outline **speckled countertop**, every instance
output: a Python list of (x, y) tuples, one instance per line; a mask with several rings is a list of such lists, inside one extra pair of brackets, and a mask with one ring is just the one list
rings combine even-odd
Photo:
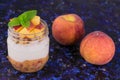
[[(0, 0), (0, 80), (120, 80), (120, 0)], [(48, 23), (48, 25), (50, 33), (50, 56), (49, 60), (45, 66), (42, 70), (35, 73), (28, 74), (22, 73), (14, 69), (6, 57), (7, 55), (7, 46), (6, 42), (7, 36), (7, 32), (8, 26), (7, 28), (7, 23), (9, 19), (16, 16), (25, 11), (29, 10), (30, 9), (37, 9), (38, 11), (38, 15)], [(106, 33), (110, 36), (111, 36), (114, 41), (116, 46), (116, 50), (115, 55), (111, 62), (105, 65), (101, 66), (97, 66), (87, 63), (79, 54), (79, 43), (75, 45), (69, 46), (63, 46), (57, 43), (52, 36), (51, 32), (51, 28), (52, 22), (56, 17), (62, 14), (66, 14), (69, 13), (75, 13), (79, 15), (84, 21), (85, 22), (86, 34), (96, 30), (100, 30)]]

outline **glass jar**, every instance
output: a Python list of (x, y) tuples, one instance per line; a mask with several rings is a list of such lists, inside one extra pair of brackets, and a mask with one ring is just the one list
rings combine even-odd
[(8, 44), (8, 58), (13, 67), (18, 70), (22, 72), (35, 72), (43, 68), (43, 67), (46, 63), (48, 61), (49, 55), (49, 40), (48, 33), (49, 35), (48, 28), (48, 27), (45, 21), (41, 19), (41, 24), (43, 27), (40, 32), (32, 34), (21, 34), (17, 32), (14, 32), (16, 31), (12, 28), (9, 28), (8, 31), (7, 46)]

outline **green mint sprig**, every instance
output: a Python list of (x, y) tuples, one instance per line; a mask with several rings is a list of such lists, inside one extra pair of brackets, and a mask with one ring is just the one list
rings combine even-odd
[(17, 17), (13, 18), (8, 24), (9, 27), (14, 27), (15, 26), (22, 25), (24, 27), (29, 27), (30, 25), (30, 21), (33, 17), (37, 15), (37, 10), (29, 10), (31, 11), (27, 11), (23, 13)]

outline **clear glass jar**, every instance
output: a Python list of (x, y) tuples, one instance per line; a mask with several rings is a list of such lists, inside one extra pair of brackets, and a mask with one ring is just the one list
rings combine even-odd
[[(9, 28), (8, 31), (7, 46), (8, 44), (8, 58), (10, 62), (13, 66), (16, 69), (22, 72), (35, 72), (43, 68), (43, 67), (46, 63), (48, 61), (49, 55), (49, 40), (48, 33), (49, 35), (48, 28), (48, 27), (45, 21), (41, 19), (41, 23), (43, 26), (44, 27), (40, 32), (32, 34), (21, 34), (17, 32), (14, 32), (16, 31), (12, 29), (14, 28)], [(27, 38), (25, 37), (26, 35), (27, 37)], [(28, 38), (29, 37), (31, 38)]]

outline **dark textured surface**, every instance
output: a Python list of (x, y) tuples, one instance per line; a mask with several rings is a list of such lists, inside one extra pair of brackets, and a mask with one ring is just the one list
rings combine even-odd
[[(120, 80), (120, 0), (0, 0), (0, 80)], [(9, 19), (16, 16), (25, 11), (31, 9), (37, 9), (38, 11), (38, 15), (48, 23), (50, 34), (50, 57), (48, 62), (44, 68), (42, 70), (35, 73), (27, 74), (16, 71), (11, 65), (6, 57), (7, 55), (7, 46), (6, 42), (7, 36), (7, 23)], [(69, 46), (68, 47), (62, 46), (55, 41), (51, 34), (51, 28), (52, 22), (55, 18), (56, 17), (62, 14), (66, 14), (67, 13), (75, 13), (79, 15), (84, 21), (85, 22), (86, 34), (93, 31), (98, 30), (100, 30), (106, 33), (110, 36), (111, 36), (115, 43), (116, 47), (116, 52), (114, 57), (111, 62), (105, 65), (101, 66), (96, 66), (88, 63), (84, 61), (84, 59), (79, 56), (79, 42), (77, 45)]]

